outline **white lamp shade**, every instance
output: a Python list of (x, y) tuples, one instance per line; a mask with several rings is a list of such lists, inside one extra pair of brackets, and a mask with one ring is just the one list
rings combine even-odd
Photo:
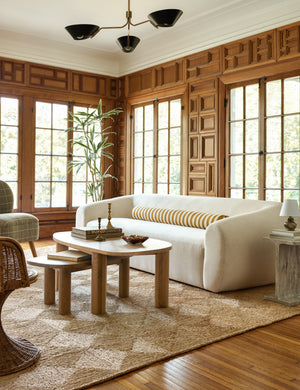
[(300, 216), (300, 214), (297, 200), (291, 199), (285, 199), (281, 209), (280, 216), (290, 216), (295, 217)]

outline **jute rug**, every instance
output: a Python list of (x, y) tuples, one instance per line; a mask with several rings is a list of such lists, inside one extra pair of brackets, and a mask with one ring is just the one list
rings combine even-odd
[(109, 266), (108, 272), (107, 314), (99, 316), (90, 313), (90, 270), (72, 274), (72, 315), (59, 316), (57, 306), (48, 306), (43, 304), (43, 274), (41, 268), (38, 280), (29, 288), (16, 290), (11, 294), (4, 305), (2, 315), (4, 328), (10, 336), (26, 338), (36, 344), (41, 349), (41, 357), (37, 364), (23, 371), (0, 378), (0, 389), (5, 390), (82, 389), (144, 366), (252, 329), (300, 314), (300, 306), (290, 308), (263, 299), (265, 294), (273, 293), (274, 286), (270, 286), (228, 293), (215, 294), (175, 282), (170, 282), (170, 307), (166, 309), (158, 309), (154, 307), (154, 276), (133, 270), (130, 274), (130, 298), (118, 299), (118, 266)]

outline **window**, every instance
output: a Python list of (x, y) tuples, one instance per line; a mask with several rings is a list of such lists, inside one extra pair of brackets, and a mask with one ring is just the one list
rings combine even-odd
[(228, 141), (227, 159), (229, 163), (229, 172), (227, 186), (227, 195), (231, 197), (261, 199), (276, 201), (282, 201), (286, 198), (300, 199), (300, 184), (299, 180), (300, 164), (300, 76), (271, 80), (267, 80), (249, 85), (230, 89), (229, 100)]
[(46, 208), (67, 207), (67, 168), (68, 146), (68, 134), (66, 130), (68, 126), (67, 120), (68, 114), (68, 104), (61, 104), (36, 101), (36, 108), (35, 145), (35, 197), (34, 204), (35, 208)]
[(19, 99), (7, 97), (0, 97), (0, 176), (2, 180), (8, 183), (14, 194), (14, 208), (17, 208), (18, 192), (18, 168), (19, 154), (18, 150), (19, 146)]
[(177, 194), (181, 193), (180, 185), (181, 181), (181, 134), (182, 130), (181, 119), (181, 98), (143, 105), (133, 109), (133, 193), (148, 193)]

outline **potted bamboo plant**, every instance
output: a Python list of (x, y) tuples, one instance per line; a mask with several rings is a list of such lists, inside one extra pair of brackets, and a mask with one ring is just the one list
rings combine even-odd
[(71, 140), (73, 147), (76, 145), (82, 148), (82, 156), (74, 158), (69, 164), (69, 170), (76, 169), (76, 174), (83, 168), (87, 166), (91, 180), (87, 185), (87, 193), (93, 202), (102, 200), (104, 193), (104, 179), (109, 177), (115, 179), (117, 178), (109, 173), (112, 163), (104, 171), (103, 164), (103, 159), (107, 158), (112, 161), (114, 157), (110, 150), (113, 145), (109, 140), (109, 136), (114, 133), (110, 126), (106, 126), (106, 120), (114, 120), (114, 116), (118, 115), (122, 110), (118, 108), (113, 109), (106, 112), (102, 112), (102, 101), (101, 98), (96, 109), (89, 109), (88, 112), (78, 112), (75, 114), (69, 112), (71, 119), (69, 119), (73, 125), (68, 131), (73, 130), (77, 136)]

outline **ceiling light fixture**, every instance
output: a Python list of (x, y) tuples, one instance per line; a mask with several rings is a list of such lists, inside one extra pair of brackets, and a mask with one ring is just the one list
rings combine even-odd
[(121, 29), (128, 26), (128, 34), (124, 36), (119, 37), (117, 41), (123, 52), (128, 53), (132, 52), (136, 47), (140, 41), (138, 37), (130, 35), (130, 26), (137, 26), (149, 22), (156, 28), (161, 27), (172, 27), (177, 21), (183, 13), (180, 9), (165, 9), (153, 12), (148, 15), (148, 19), (144, 21), (137, 23), (136, 24), (132, 23), (132, 12), (130, 9), (130, 0), (128, 0), (128, 10), (126, 13), (126, 22), (123, 26), (107, 27), (100, 27), (96, 25), (90, 24), (79, 24), (66, 26), (65, 29), (67, 30), (74, 40), (82, 40), (94, 37), (100, 30), (109, 29)]

